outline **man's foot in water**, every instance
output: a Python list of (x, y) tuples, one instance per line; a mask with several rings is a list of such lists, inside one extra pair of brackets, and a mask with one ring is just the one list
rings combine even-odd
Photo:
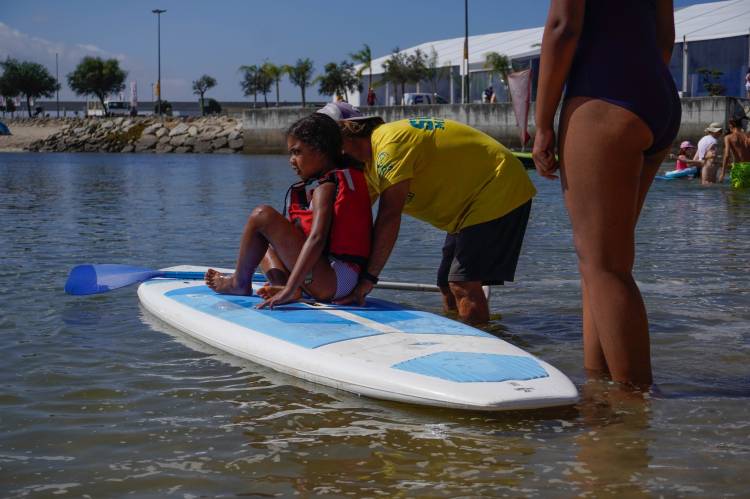
[(244, 286), (238, 283), (234, 274), (226, 276), (214, 269), (208, 269), (204, 278), (206, 283), (211, 289), (220, 294), (239, 295), (252, 295), (252, 281), (248, 280), (247, 284)]

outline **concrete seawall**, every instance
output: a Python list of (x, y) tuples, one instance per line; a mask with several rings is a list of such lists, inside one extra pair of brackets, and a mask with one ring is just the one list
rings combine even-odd
[[(379, 115), (387, 122), (408, 118), (425, 116), (450, 119), (466, 123), (490, 135), (512, 149), (521, 149), (519, 133), (512, 107), (508, 102), (497, 104), (485, 104), (414, 106), (378, 106), (360, 108), (365, 114)], [(248, 110), (243, 113), (244, 152), (252, 154), (286, 153), (284, 133), (288, 126), (298, 119), (312, 112), (312, 108), (270, 108), (266, 109)], [(690, 140), (694, 142), (704, 135), (704, 130), (708, 123), (715, 122), (725, 123), (736, 112), (744, 108), (750, 110), (750, 101), (726, 97), (682, 98), (682, 119), (680, 131), (676, 139), (675, 144), (682, 140)], [(532, 102), (529, 121), (529, 130), (533, 137), (534, 129), (534, 114), (535, 106)], [(606, 126), (606, 122), (591, 125)]]

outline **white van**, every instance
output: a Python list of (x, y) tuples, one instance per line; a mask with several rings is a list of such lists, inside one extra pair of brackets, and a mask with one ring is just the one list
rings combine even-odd
[(443, 104), (449, 104), (444, 98), (437, 94), (425, 93), (405, 93), (402, 100), (402, 105), (420, 105)]

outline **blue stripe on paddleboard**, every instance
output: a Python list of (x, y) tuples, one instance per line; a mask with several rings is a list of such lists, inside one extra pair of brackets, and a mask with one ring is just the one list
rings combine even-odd
[(541, 378), (550, 376), (545, 369), (534, 359), (530, 357), (466, 352), (439, 352), (399, 363), (392, 366), (397, 369), (456, 382), (498, 382), (514, 380), (520, 381)]
[[(258, 296), (242, 296), (220, 295), (204, 285), (168, 291), (165, 296), (196, 310), (272, 337), (286, 341), (302, 347), (314, 348), (341, 341), (383, 334), (379, 331), (341, 317), (326, 312), (324, 308), (316, 308), (301, 304), (290, 304), (270, 310), (265, 309), (259, 310), (254, 307), (262, 301)], [(349, 310), (348, 306), (340, 309)]]
[(387, 325), (407, 334), (439, 334), (461, 336), (495, 337), (490, 334), (462, 323), (439, 316), (428, 312), (406, 309), (399, 305), (367, 297), (368, 306), (348, 311), (364, 318)]

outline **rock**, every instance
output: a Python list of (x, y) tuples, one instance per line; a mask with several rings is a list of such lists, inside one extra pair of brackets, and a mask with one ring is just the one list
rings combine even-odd
[(186, 136), (188, 135), (180, 135), (171, 139), (170, 142), (171, 145), (176, 147), (178, 146), (182, 146), (185, 142), (188, 137)]
[(170, 137), (179, 136), (177, 135), (182, 135), (188, 132), (189, 127), (188, 125), (184, 123), (180, 123), (169, 132)]
[(241, 132), (237, 130), (233, 130), (228, 136), (228, 140), (231, 141), (236, 139), (240, 137), (241, 136)]
[(228, 143), (229, 147), (233, 149), (242, 149), (244, 145), (244, 140), (240, 139), (236, 139), (234, 140), (230, 140)]
[(106, 130), (113, 127), (115, 124), (111, 121), (105, 121), (100, 124), (100, 128)]
[(113, 121), (116, 126), (122, 125), (124, 120), (124, 118), (123, 117), (119, 117), (113, 120)]
[(188, 146), (180, 146), (175, 149), (174, 152), (179, 154), (188, 153), (192, 150), (192, 148)]
[(165, 134), (158, 138), (158, 144), (162, 144), (169, 143), (170, 139), (170, 137), (166, 134)]
[(229, 148), (222, 148), (215, 150), (214, 153), (219, 154), (233, 154), (235, 151), (233, 149)]
[(133, 145), (127, 145), (123, 147), (120, 152), (123, 153), (130, 153), (134, 151), (135, 149)]
[(219, 133), (217, 133), (216, 137), (225, 137), (229, 135), (232, 133), (232, 129), (230, 128), (224, 128), (226, 129), (222, 129)]
[(188, 135), (184, 139), (184, 141), (182, 145), (186, 146), (190, 146), (192, 147), (197, 141), (196, 137)]
[(198, 135), (198, 128), (195, 126), (190, 126), (188, 129), (188, 134), (192, 137), (194, 137)]
[(158, 129), (157, 129), (155, 133), (155, 137), (160, 138), (169, 132), (167, 128), (162, 127)]
[(159, 123), (155, 123), (143, 129), (143, 135), (147, 135), (155, 133), (155, 131), (162, 127), (163, 126)]
[(206, 153), (210, 151), (211, 149), (211, 142), (206, 140), (197, 140), (194, 145), (194, 152), (199, 153)]
[(167, 143), (160, 143), (157, 147), (155, 151), (157, 154), (170, 153), (172, 152), (174, 148), (170, 145)]
[(152, 147), (156, 144), (158, 140), (156, 136), (152, 135), (148, 135), (144, 134), (136, 143), (135, 150), (139, 152)]
[(226, 146), (227, 145), (227, 141), (226, 137), (220, 137), (213, 140), (212, 145), (213, 148), (216, 149), (222, 148)]

